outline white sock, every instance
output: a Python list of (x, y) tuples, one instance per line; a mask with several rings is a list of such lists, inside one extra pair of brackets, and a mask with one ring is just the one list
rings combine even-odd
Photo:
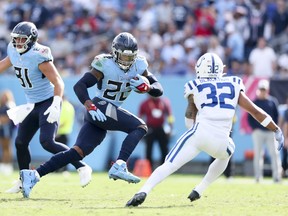
[(127, 163), (126, 162), (120, 159), (119, 159), (115, 162), (119, 165), (122, 165), (123, 163)]
[(223, 160), (217, 159), (215, 159), (210, 165), (206, 174), (200, 184), (196, 186), (194, 190), (195, 190), (201, 195), (205, 189), (219, 177), (225, 170), (228, 164), (230, 158), (228, 158)]
[(171, 174), (177, 170), (170, 162), (166, 162), (160, 166), (156, 169), (154, 171), (139, 191), (138, 193), (140, 192), (144, 192), (147, 194), (158, 184)]

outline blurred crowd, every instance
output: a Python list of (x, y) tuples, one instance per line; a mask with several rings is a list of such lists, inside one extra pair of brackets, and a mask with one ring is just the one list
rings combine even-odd
[(34, 22), (39, 30), (39, 42), (46, 45), (50, 46), (56, 66), (63, 77), (81, 74), (87, 71), (94, 56), (101, 53), (109, 53), (112, 39), (120, 32), (127, 31), (131, 33), (137, 38), (141, 54), (147, 57), (152, 72), (157, 75), (177, 75), (181, 76), (193, 75), (194, 65), (199, 56), (208, 51), (217, 53), (226, 65), (226, 73), (239, 76), (250, 75), (266, 78), (279, 78), (288, 77), (288, 18), (287, 1), (283, 0), (172, 0), (66, 0), (59, 1), (41, 0), (1, 0), (0, 5), (0, 11), (2, 15), (0, 19), (0, 60), (6, 56), (6, 47), (10, 40), (10, 32), (18, 22), (25, 20)]

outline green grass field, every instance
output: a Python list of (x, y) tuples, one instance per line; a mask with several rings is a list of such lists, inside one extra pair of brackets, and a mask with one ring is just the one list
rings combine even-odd
[(280, 184), (273, 184), (271, 179), (265, 179), (263, 183), (259, 184), (255, 183), (253, 178), (234, 177), (232, 180), (228, 181), (223, 177), (221, 177), (207, 189), (201, 199), (191, 203), (187, 197), (195, 185), (201, 180), (202, 176), (173, 174), (155, 188), (147, 197), (145, 202), (141, 206), (134, 208), (128, 208), (124, 207), (127, 201), (139, 190), (141, 186), (146, 180), (144, 179), (138, 184), (129, 184), (121, 180), (114, 181), (109, 179), (107, 173), (94, 173), (92, 182), (85, 188), (80, 187), (79, 178), (77, 173), (72, 172), (67, 176), (60, 173), (51, 174), (43, 177), (39, 183), (34, 187), (29, 199), (22, 198), (22, 194), (7, 194), (3, 192), (11, 186), (13, 180), (17, 179), (16, 171), (11, 177), (0, 175), (0, 216), (59, 216), (84, 216), (89, 215), (100, 216), (105, 215), (114, 216), (158, 216), (163, 215), (168, 216), (173, 215), (177, 216), (196, 215), (204, 216), (209, 215), (218, 216), (232, 215), (238, 216), (247, 215), (251, 216), (258, 215), (281, 216), (288, 215), (288, 183), (286, 179)]

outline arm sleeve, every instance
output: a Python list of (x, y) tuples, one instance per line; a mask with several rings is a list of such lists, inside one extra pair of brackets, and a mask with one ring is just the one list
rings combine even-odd
[(93, 86), (97, 83), (98, 80), (97, 79), (94, 75), (89, 72), (86, 72), (83, 77), (74, 85), (74, 91), (79, 100), (82, 104), (84, 104), (86, 100), (91, 100), (89, 96), (88, 90), (87, 89)]
[(154, 97), (158, 97), (162, 95), (163, 95), (163, 88), (162, 86), (158, 81), (155, 76), (151, 74), (152, 75), (147, 76), (148, 81), (149, 79), (150, 85), (150, 92), (149, 90), (148, 94)]

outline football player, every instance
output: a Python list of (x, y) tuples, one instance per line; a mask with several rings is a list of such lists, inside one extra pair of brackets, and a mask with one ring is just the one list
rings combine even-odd
[(274, 132), (276, 140), (275, 147), (280, 151), (284, 143), (284, 138), (281, 129), (277, 126), (269, 115), (256, 105), (246, 96), (244, 86), (241, 79), (235, 76), (227, 77), (223, 77), (223, 62), (215, 53), (206, 53), (198, 59), (195, 67), (197, 79), (186, 82), (184, 90), (184, 95), (188, 102), (185, 114), (185, 123), (188, 130), (178, 139), (176, 144), (167, 155), (165, 162), (154, 171), (139, 191), (126, 204), (126, 206), (138, 206), (144, 202), (148, 193), (159, 183), (182, 166), (193, 159), (202, 151), (215, 158), (209, 167), (208, 171), (201, 182), (192, 191), (187, 197), (191, 202), (200, 198), (206, 188), (218, 178), (223, 173), (226, 168), (230, 158), (234, 152), (235, 148), (234, 142), (229, 136), (237, 104), (248, 112), (265, 127)]
[[(91, 153), (104, 139), (108, 130), (125, 132), (127, 135), (122, 144), (119, 155), (117, 159), (108, 172), (110, 178), (115, 180), (120, 179), (132, 183), (136, 183), (140, 182), (140, 178), (129, 172), (127, 168), (126, 162), (138, 143), (147, 132), (147, 127), (144, 121), (128, 111), (122, 108), (121, 105), (133, 90), (139, 93), (147, 93), (155, 97), (160, 97), (163, 93), (163, 88), (154, 75), (148, 71), (148, 64), (146, 60), (143, 56), (138, 55), (138, 47), (137, 42), (134, 36), (126, 32), (122, 32), (113, 39), (112, 46), (112, 54), (101, 54), (96, 56), (91, 64), (91, 71), (86, 73), (74, 86), (74, 90), (81, 103), (86, 107), (87, 111), (84, 123), (78, 135), (75, 145), (68, 151), (54, 156), (48, 161), (35, 170), (21, 170), (23, 189), (23, 196), (28, 197), (33, 186), (38, 182), (41, 177), (58, 169), (74, 161), (80, 160)], [(97, 85), (95, 98), (91, 99), (88, 93), (88, 88)], [(149, 80), (149, 84), (143, 77), (144, 76)]]
[[(29, 143), (39, 128), (40, 130), (40, 142), (43, 148), (49, 152), (55, 154), (70, 148), (61, 143), (55, 142), (54, 137), (57, 130), (61, 107), (62, 96), (64, 89), (64, 83), (53, 63), (53, 58), (49, 47), (37, 43), (38, 35), (38, 31), (35, 25), (30, 22), (20, 22), (14, 28), (11, 33), (11, 41), (7, 48), (7, 57), (0, 61), (0, 73), (13, 66), (17, 77), (21, 86), (24, 91), (28, 104), (19, 106), (7, 113), (15, 124), (19, 124), (18, 131), (15, 141), (18, 165), (20, 170), (29, 169), (29, 165), (31, 161), (31, 156), (29, 150)], [(91, 178), (92, 170), (89, 166), (82, 162), (77, 161), (73, 161), (73, 165), (79, 172), (81, 185), (84, 186), (90, 182)], [(19, 179), (14, 186), (6, 192), (10, 193), (17, 193), (21, 191), (22, 184)]]

